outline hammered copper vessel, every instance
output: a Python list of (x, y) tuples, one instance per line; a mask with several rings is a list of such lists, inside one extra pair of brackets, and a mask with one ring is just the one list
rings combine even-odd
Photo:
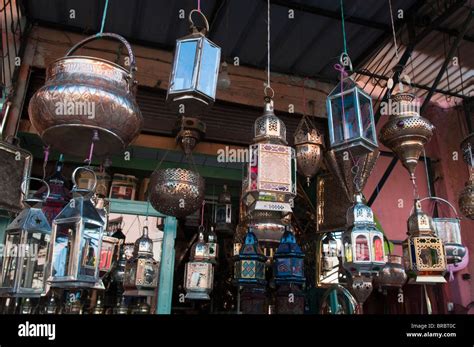
[(467, 181), (465, 186), (461, 192), (459, 198), (458, 203), (462, 214), (469, 219), (474, 220), (474, 178), (470, 177), (472, 178), (468, 181)]
[(322, 136), (314, 126), (304, 116), (298, 126), (295, 133), (294, 138), (297, 166), (297, 171), (306, 178), (307, 183), (309, 187), (311, 178), (314, 177), (319, 170), (322, 160), (323, 140)]
[(393, 96), (391, 100), (391, 105), (395, 105), (394, 109), (389, 119), (381, 129), (379, 138), (382, 143), (394, 152), (413, 178), (414, 174), (420, 156), (426, 143), (430, 140), (433, 134), (434, 126), (426, 119), (420, 116), (417, 110), (414, 102), (415, 98), (413, 94), (401, 92)]
[[(78, 157), (85, 157), (89, 152), (89, 147), (93, 138), (95, 142), (94, 155), (100, 157), (120, 152), (138, 136), (143, 123), (143, 119), (135, 99), (136, 85), (135, 75), (136, 67), (135, 58), (130, 45), (123, 37), (110, 33), (105, 33), (100, 36), (91, 36), (83, 40), (70, 49), (63, 58), (58, 59), (47, 68), (45, 85), (38, 90), (31, 99), (29, 106), (29, 114), (31, 122), (45, 143), (65, 154)], [(112, 62), (95, 57), (71, 55), (83, 45), (99, 38), (109, 38), (120, 41), (128, 50), (130, 67), (126, 69)]]
[(403, 260), (401, 256), (389, 254), (387, 257), (387, 261), (385, 265), (379, 273), (378, 277), (374, 278), (374, 282), (381, 287), (390, 287), (401, 288), (405, 283), (407, 279), (407, 275), (403, 264)]
[(201, 205), (204, 198), (204, 180), (197, 172), (180, 168), (155, 169), (150, 178), (149, 191), (149, 199), (152, 206), (158, 211), (169, 216), (184, 217), (196, 211)]

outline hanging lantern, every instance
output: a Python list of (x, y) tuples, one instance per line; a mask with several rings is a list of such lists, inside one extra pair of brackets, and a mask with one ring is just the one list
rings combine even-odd
[(152, 296), (158, 284), (159, 270), (158, 262), (153, 259), (153, 242), (148, 235), (148, 226), (143, 226), (142, 234), (134, 243), (133, 257), (126, 263), (123, 282), (123, 286), (125, 290), (124, 295), (131, 296)]
[(467, 218), (474, 220), (474, 176), (469, 179), (469, 180), (465, 185), (459, 196), (458, 202), (461, 213)]
[(197, 172), (185, 169), (178, 168), (156, 169), (151, 176), (149, 188), (149, 197), (151, 205), (158, 211), (169, 216), (180, 217), (184, 217), (196, 211), (202, 204), (204, 197), (204, 180)]
[(243, 244), (238, 255), (234, 257), (234, 281), (237, 286), (265, 286), (266, 282), (265, 277), (265, 266), (266, 258), (258, 246), (258, 241), (251, 227), (248, 230)]
[(392, 287), (401, 289), (405, 283), (407, 279), (407, 277), (403, 263), (403, 258), (397, 255), (389, 254), (387, 257), (387, 261), (384, 267), (380, 270), (379, 275), (374, 279), (380, 288)]
[[(43, 182), (47, 189), (44, 200), (33, 198), (26, 198), (23, 201), (26, 206), (14, 220), (7, 227), (5, 231), (5, 237), (3, 261), (0, 283), (0, 293), (7, 296), (39, 296), (45, 293), (46, 289), (46, 281), (49, 275), (48, 256), (48, 252), (50, 243), (51, 227), (45, 214), (43, 213), (41, 204), (49, 197), (49, 188), (46, 182), (42, 180), (34, 178), (30, 178), (26, 180), (35, 180)], [(26, 185), (27, 181), (24, 181), (22, 185)]]
[(363, 314), (363, 304), (371, 294), (373, 289), (372, 280), (372, 276), (360, 275), (350, 276), (350, 279), (352, 292), (358, 304), (356, 308), (355, 313), (359, 314)]
[(255, 121), (254, 128), (254, 142), (249, 149), (250, 156), (248, 165), (245, 168), (247, 173), (244, 173), (243, 200), (250, 213), (256, 210), (275, 211), (287, 213), (291, 212), (291, 207), (293, 199), (296, 195), (296, 165), (295, 150), (286, 145), (286, 128), (283, 122), (274, 114), (273, 107), (273, 101), (270, 97), (265, 97), (265, 109), (264, 114)]
[(305, 282), (304, 271), (304, 254), (299, 246), (296, 242), (296, 239), (289, 226), (286, 227), (277, 250), (274, 256), (275, 263), (274, 264), (274, 270), (275, 282), (277, 285), (284, 284), (296, 284), (301, 285)]
[(383, 234), (377, 229), (372, 210), (362, 202), (362, 194), (357, 194), (355, 198), (355, 204), (347, 211), (347, 230), (343, 236), (343, 249), (344, 253), (343, 260), (343, 265), (345, 269), (353, 275), (368, 274), (377, 274), (385, 264), (385, 253), (383, 243)]
[[(31, 122), (41, 137), (43, 142), (62, 153), (78, 157), (83, 157), (89, 153), (90, 140), (94, 140), (94, 156), (99, 157), (104, 157), (110, 154), (122, 152), (138, 135), (143, 124), (143, 119), (135, 99), (136, 87), (135, 73), (136, 69), (136, 61), (130, 45), (123, 37), (112, 33), (105, 33), (85, 38), (69, 50), (64, 57), (53, 62), (47, 69), (45, 85), (36, 92), (31, 99), (28, 110)], [(106, 60), (87, 56), (71, 55), (78, 49), (90, 42), (101, 38), (109, 38), (120, 42), (128, 51), (128, 69)]]
[(93, 191), (78, 188), (75, 179), (76, 173), (82, 170), (94, 171), (84, 167), (79, 167), (73, 172), (72, 179), (74, 186), (72, 191), (73, 197), (65, 207), (56, 217), (53, 221), (51, 241), (52, 270), (50, 280), (52, 287), (69, 288), (75, 288), (79, 287), (103, 289), (103, 284), (99, 277), (99, 261), (104, 225), (104, 220), (95, 208), (90, 199)]
[(466, 163), (470, 168), (474, 168), (474, 157), (472, 151), (473, 153), (474, 145), (474, 133), (470, 133), (461, 143), (461, 149), (463, 154), (463, 158)]
[(332, 233), (328, 233), (322, 241), (322, 268), (323, 272), (328, 272), (333, 270), (339, 264), (338, 255), (338, 247), (337, 242), (333, 237)]
[(330, 147), (335, 151), (349, 151), (351, 155), (356, 156), (371, 152), (377, 147), (375, 124), (371, 97), (362, 90), (352, 78), (346, 76), (331, 92), (327, 98), (326, 105), (328, 116), (329, 125)]
[(295, 132), (294, 139), (295, 149), (296, 153), (297, 171), (306, 178), (307, 184), (309, 186), (311, 178), (314, 177), (319, 170), (323, 158), (322, 153), (324, 146), (323, 137), (316, 128), (304, 115)]
[(209, 260), (212, 264), (217, 264), (219, 255), (218, 249), (219, 250), (217, 238), (217, 236), (214, 231), (214, 227), (213, 229), (212, 225), (207, 233), (207, 245)]
[(199, 230), (198, 240), (191, 249), (190, 261), (186, 264), (185, 277), (185, 283), (184, 287), (186, 291), (186, 295), (185, 298), (193, 300), (210, 300), (209, 293), (213, 290), (214, 270), (209, 255), (209, 244), (204, 241), (204, 235), (203, 230)]
[(420, 200), (415, 200), (415, 208), (414, 213), (408, 218), (408, 237), (403, 243), (403, 253), (405, 265), (409, 279), (409, 283), (423, 284), (442, 283), (447, 283), (443, 276), (446, 269), (445, 251), (443, 243), (441, 239), (435, 236), (435, 231), (432, 218), (422, 211)]
[(106, 274), (110, 272), (113, 266), (114, 261), (118, 260), (118, 256), (119, 254), (118, 249), (121, 243), (119, 239), (111, 236), (103, 236), (102, 240), (102, 244), (100, 252), (99, 265), (99, 269), (101, 278), (103, 278)]
[(215, 211), (215, 215), (216, 231), (221, 232), (227, 234), (233, 234), (233, 222), (232, 213), (233, 215), (232, 207), (231, 196), (227, 189), (227, 185), (224, 185), (224, 190), (219, 196), (217, 204)]
[[(189, 14), (188, 18), (191, 34), (177, 40), (172, 70), (167, 95), (167, 101), (173, 109), (180, 113), (192, 116), (202, 112), (214, 104), (219, 70), (221, 49), (207, 38), (206, 35), (209, 31), (209, 26), (206, 18), (203, 13), (197, 10), (192, 10)], [(196, 27), (192, 19), (194, 13), (201, 15), (205, 25), (201, 31)]]
[(408, 171), (411, 177), (414, 177), (415, 170), (421, 153), (425, 144), (430, 140), (433, 134), (434, 126), (426, 119), (420, 116), (417, 110), (417, 106), (414, 102), (415, 96), (409, 93), (400, 92), (391, 98), (392, 105), (398, 105), (398, 107), (392, 106), (392, 109), (397, 110), (389, 119), (382, 128), (380, 134), (380, 141), (394, 152), (403, 165)]

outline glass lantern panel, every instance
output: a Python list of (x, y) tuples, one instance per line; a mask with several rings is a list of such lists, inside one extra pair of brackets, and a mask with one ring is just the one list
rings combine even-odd
[(345, 261), (349, 263), (353, 261), (352, 250), (352, 246), (350, 242), (347, 241), (349, 240), (345, 240), (344, 245), (344, 253)]
[(437, 236), (442, 239), (443, 243), (450, 243), (461, 244), (460, 226), (458, 220), (440, 219), (435, 218), (433, 221), (435, 225), (435, 228)]
[(431, 267), (436, 266), (439, 262), (439, 258), (437, 249), (428, 247), (420, 250), (419, 255), (419, 260), (423, 265), (425, 267)]
[(199, 74), (199, 78), (197, 88), (199, 91), (210, 97), (214, 99), (215, 97), (216, 86), (218, 74), (218, 70), (220, 61), (220, 49), (217, 47), (209, 43), (208, 39), (203, 39), (203, 43), (201, 56), (200, 63)]
[(331, 105), (332, 117), (334, 136), (334, 140), (333, 144), (339, 144), (352, 139), (360, 137), (356, 105), (355, 100), (354, 93), (351, 92), (331, 99)]
[(95, 276), (97, 267), (99, 260), (99, 246), (101, 234), (101, 228), (95, 225), (90, 224), (86, 223), (84, 229), (83, 236), (81, 241), (80, 252), (80, 260), (79, 258), (80, 269), (79, 274), (85, 276)]
[(371, 142), (376, 144), (374, 125), (372, 103), (371, 99), (367, 97), (361, 93), (358, 93), (359, 97), (359, 107), (361, 116), (362, 128), (362, 136)]
[(102, 242), (100, 258), (99, 269), (106, 271), (108, 271), (111, 267), (115, 248), (115, 244), (108, 242), (103, 242), (105, 241)]
[(52, 277), (62, 277), (68, 275), (68, 268), (70, 259), (70, 255), (74, 242), (75, 232), (77, 225), (76, 223), (66, 223), (57, 225), (56, 235), (54, 242), (54, 251), (52, 259)]
[(44, 278), (45, 274), (48, 248), (49, 245), (50, 235), (37, 232), (39, 233), (28, 233), (25, 256), (23, 259), (23, 269), (20, 283), (20, 287), (25, 288), (38, 289), (42, 289), (46, 279)]
[(2, 276), (1, 287), (13, 287), (14, 285), (16, 271), (17, 267), (17, 263), (19, 259), (18, 254), (18, 247), (17, 247), (20, 243), (20, 233), (8, 233), (6, 237), (5, 246), (4, 250), (6, 254), (3, 258)]
[(198, 40), (192, 40), (190, 41), (184, 41), (178, 42), (177, 53), (177, 57), (175, 58), (174, 75), (173, 73), (170, 89), (170, 91), (176, 91), (185, 90), (193, 88), (193, 79)]
[(366, 236), (362, 235), (358, 235), (356, 238), (355, 251), (356, 254), (355, 261), (370, 261), (369, 246), (369, 244)]
[(374, 261), (384, 261), (384, 257), (383, 244), (382, 239), (378, 236), (374, 236), (373, 241), (373, 257)]

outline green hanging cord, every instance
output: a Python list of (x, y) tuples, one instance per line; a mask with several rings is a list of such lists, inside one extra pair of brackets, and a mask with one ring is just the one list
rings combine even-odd
[(341, 16), (342, 29), (343, 37), (344, 52), (346, 56), (348, 55), (347, 48), (346, 36), (345, 27), (344, 15), (343, 0), (340, 0)]
[(97, 36), (102, 36), (104, 30), (105, 24), (106, 19), (107, 15), (108, 4), (109, 0), (106, 0), (105, 3), (105, 5), (103, 13), (101, 26), (100, 31), (101, 32), (97, 33)]

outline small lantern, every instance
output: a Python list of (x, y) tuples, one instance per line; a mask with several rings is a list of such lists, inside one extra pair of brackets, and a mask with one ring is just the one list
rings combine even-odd
[(265, 275), (265, 267), (266, 257), (262, 252), (258, 245), (258, 241), (251, 227), (249, 228), (246, 235), (245, 239), (238, 256), (234, 257), (234, 282), (240, 286), (263, 286), (266, 284)]
[[(177, 40), (175, 54), (170, 79), (167, 96), (167, 102), (176, 110), (189, 116), (197, 115), (212, 105), (215, 100), (216, 89), (217, 85), (220, 62), (221, 48), (205, 37), (209, 30), (209, 26), (206, 18), (200, 11), (192, 10), (189, 15), (190, 28), (191, 32), (189, 35)], [(200, 14), (204, 20), (205, 28), (200, 30), (195, 26), (191, 16), (195, 13)]]
[(103, 284), (99, 277), (99, 261), (104, 225), (104, 220), (91, 201), (92, 191), (78, 188), (75, 179), (76, 173), (80, 170), (94, 171), (84, 167), (79, 167), (73, 172), (72, 179), (74, 186), (72, 191), (73, 197), (53, 221), (51, 252), (52, 266), (50, 280), (52, 287), (67, 288), (92, 288), (103, 289)]
[(267, 97), (265, 97), (265, 113), (255, 121), (254, 128), (254, 142), (249, 149), (250, 156), (248, 165), (245, 167), (246, 171), (243, 189), (243, 200), (248, 209), (248, 213), (255, 210), (276, 211), (287, 213), (291, 212), (292, 201), (296, 195), (296, 158), (294, 149), (286, 145), (286, 129), (284, 123), (274, 114), (273, 107), (273, 100)]
[(186, 294), (185, 298), (197, 300), (210, 300), (209, 293), (213, 290), (214, 269), (209, 257), (209, 245), (204, 240), (204, 234), (202, 229), (199, 232), (198, 240), (191, 249), (191, 254), (190, 261), (186, 264), (185, 277), (185, 286)]
[(345, 151), (350, 150), (353, 155), (357, 155), (371, 152), (377, 148), (377, 143), (374, 116), (371, 97), (360, 88), (354, 80), (348, 77), (340, 82), (331, 92), (328, 96), (326, 103), (329, 125), (330, 147), (336, 151), (339, 150)]
[(422, 211), (420, 200), (415, 200), (415, 212), (408, 218), (408, 237), (403, 244), (403, 250), (405, 265), (409, 279), (409, 283), (424, 284), (447, 283), (443, 276), (446, 269), (445, 251), (443, 243), (441, 239), (435, 236), (435, 231), (432, 218)]
[(339, 264), (338, 257), (338, 247), (337, 242), (333, 237), (332, 233), (328, 233), (322, 241), (322, 271), (327, 272), (332, 270)]
[(224, 185), (224, 190), (219, 196), (217, 206), (215, 211), (215, 215), (216, 231), (229, 234), (233, 233), (233, 229), (232, 210), (231, 196), (227, 189), (227, 185)]
[(0, 293), (10, 296), (41, 296), (46, 290), (46, 281), (48, 277), (48, 252), (50, 243), (51, 227), (45, 214), (43, 213), (41, 203), (49, 198), (49, 187), (45, 181), (34, 178), (30, 178), (26, 180), (37, 180), (43, 182), (47, 188), (47, 192), (43, 200), (35, 198), (26, 198), (23, 202), (27, 205), (13, 221), (7, 226), (4, 247), (3, 264), (1, 274)]
[(131, 296), (152, 296), (156, 287), (157, 288), (159, 271), (158, 262), (153, 259), (153, 242), (148, 235), (148, 227), (144, 225), (141, 237), (138, 238), (135, 242), (133, 252), (133, 257), (126, 262), (123, 286), (125, 290), (124, 295)]
[(462, 245), (461, 237), (460, 220), (457, 218), (433, 218), (433, 222), (435, 229), (436, 234), (443, 242), (445, 247), (446, 255), (446, 259), (448, 264), (458, 263), (462, 261), (463, 258), (466, 254), (466, 247)]
[(275, 270), (274, 268), (275, 281), (277, 285), (282, 284), (297, 284), (301, 285), (305, 282), (304, 271), (304, 254), (297, 243), (294, 235), (291, 231), (289, 226), (286, 226), (286, 228), (274, 257), (275, 263), (274, 262)]
[(369, 273), (377, 274), (385, 264), (385, 253), (383, 243), (383, 234), (378, 230), (374, 221), (373, 211), (363, 203), (361, 194), (355, 195), (355, 204), (347, 211), (347, 224), (348, 228), (343, 237), (343, 246), (344, 250), (343, 263), (345, 269), (354, 275), (358, 275), (362, 273)]
[(218, 257), (219, 255), (218, 250), (218, 246), (217, 237), (212, 226), (210, 229), (208, 233), (207, 234), (207, 245), (209, 260), (212, 264), (216, 264), (218, 261)]

